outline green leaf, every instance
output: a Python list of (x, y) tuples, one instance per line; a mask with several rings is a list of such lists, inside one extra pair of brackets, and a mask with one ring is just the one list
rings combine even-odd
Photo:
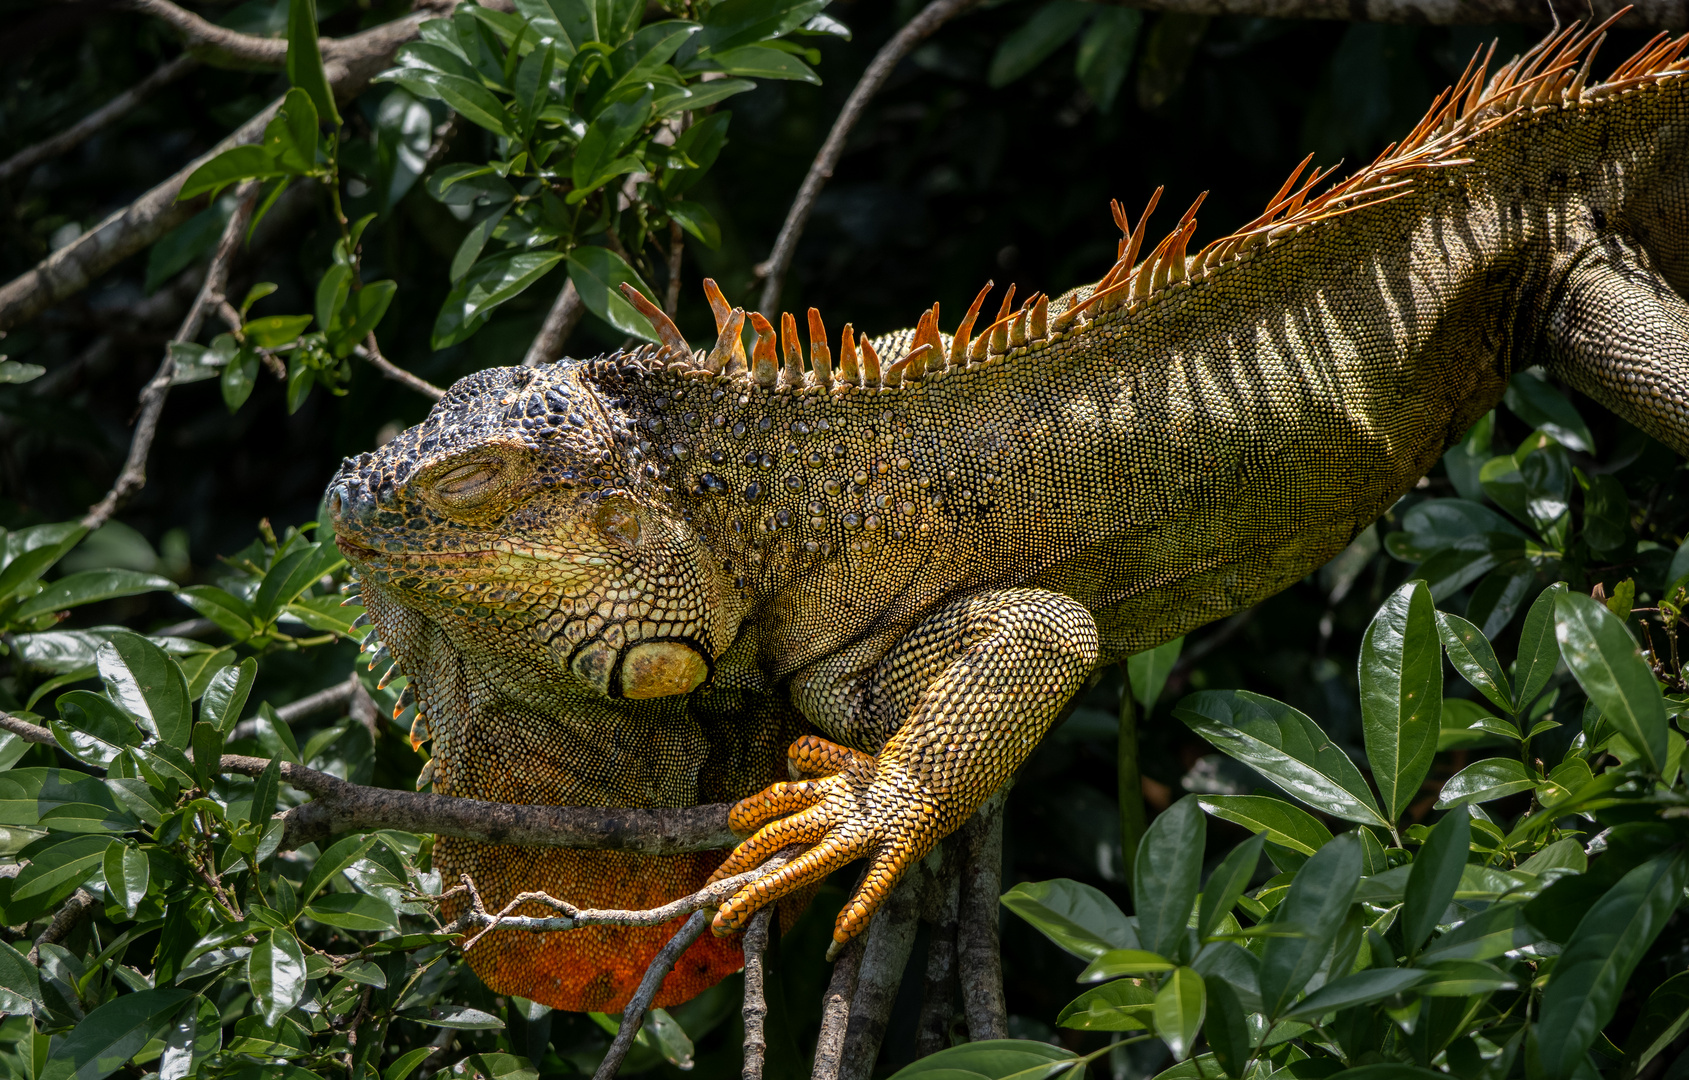
[(1087, 991), (1064, 1007), (1056, 1021), (1059, 1026), (1082, 1030), (1115, 1031), (1150, 1030), (1154, 1024), (1155, 990), (1126, 979), (1106, 983)]
[(1282, 1018), (1321, 964), (1347, 914), (1362, 867), (1361, 845), (1352, 833), (1344, 833), (1322, 846), (1300, 869), (1276, 912), (1275, 928), (1300, 931), (1300, 936), (1273, 936), (1266, 939), (1261, 954), (1260, 985), (1264, 1011), (1270, 1019)]
[(41, 577), (79, 542), (88, 532), (86, 527), (74, 522), (34, 526), (9, 532), (0, 551), (0, 600), (11, 599), (23, 588)]
[(1438, 750), (1461, 749), (1501, 745), (1518, 742), (1522, 736), (1512, 724), (1489, 713), (1476, 701), (1457, 698), (1444, 698), (1439, 721)]
[(374, 895), (358, 893), (331, 893), (320, 897), (305, 908), (305, 916), (327, 925), (354, 931), (399, 930), (398, 915), (387, 902)]
[(1306, 715), (1270, 698), (1244, 691), (1203, 691), (1180, 700), (1173, 714), (1223, 752), (1261, 772), (1288, 793), (1319, 810), (1359, 823), (1387, 826), (1389, 820), (1379, 813), (1366, 782), (1352, 760)]
[[(108, 835), (75, 835), (37, 854), (13, 881), (12, 891), (5, 904), (7, 921), (15, 924), (25, 922), (50, 909), (66, 898), (89, 877), (100, 870), (110, 839)], [(36, 900), (25, 910), (24, 901)]]
[(127, 631), (118, 631), (98, 653), (95, 660), (111, 698), (148, 728), (168, 747), (184, 749), (189, 745), (192, 720), (191, 703), (185, 678), (174, 660), (149, 639)]
[(265, 767), (255, 779), (248, 820), (261, 825), (267, 824), (275, 813), (279, 786), (280, 759), (271, 759)]
[(1416, 992), (1423, 997), (1472, 998), (1502, 990), (1517, 989), (1519, 981), (1492, 965), (1472, 960), (1454, 959), (1441, 961), (1428, 965), (1429, 978), (1416, 987)]
[(1398, 818), (1417, 794), (1435, 756), (1442, 702), (1442, 656), (1430, 591), (1423, 581), (1411, 581), (1397, 590), (1380, 609), (1364, 635), (1359, 670), (1363, 735), (1369, 762), (1389, 819)]
[(1435, 806), (1440, 809), (1475, 803), (1492, 801), (1533, 788), (1536, 782), (1519, 760), (1511, 758), (1492, 758), (1479, 761), (1461, 770), (1445, 782)]
[(1331, 832), (1309, 813), (1280, 799), (1263, 796), (1237, 796), (1199, 795), (1199, 804), (1212, 816), (1238, 824), (1252, 832), (1265, 834), (1267, 841), (1310, 856), (1331, 840)]
[(1589, 477), (1584, 497), (1585, 516), (1582, 537), (1596, 552), (1615, 552), (1623, 546), (1629, 537), (1630, 501), (1622, 483), (1609, 473)]
[(276, 161), (266, 148), (256, 145), (243, 145), (233, 147), (219, 154), (194, 171), (184, 182), (177, 196), (178, 202), (208, 193), (214, 196), (225, 187), (249, 179), (269, 180), (289, 175)]
[(179, 1006), (192, 996), (188, 991), (176, 989), (147, 989), (118, 996), (93, 1010), (52, 1048), (43, 1080), (98, 1080), (115, 1072), (150, 1042), (164, 1033)]
[(300, 891), (300, 901), (308, 905), (322, 889), (326, 887), (332, 878), (364, 856), (379, 838), (374, 835), (346, 837), (333, 845), (320, 856), (309, 872)]
[(317, 159), (319, 114), (308, 93), (296, 86), (288, 91), (278, 112), (267, 124), (260, 144), (269, 152), (279, 168), (291, 174), (308, 174), (316, 168)]
[(460, 1005), (448, 1005), (428, 1008), (415, 1008), (403, 1010), (399, 1015), (404, 1018), (428, 1026), (458, 1030), (500, 1030), (506, 1025), (497, 1017), (484, 1011)]
[(382, 1080), (406, 1080), (427, 1057), (434, 1052), (434, 1047), (426, 1045), (409, 1051), (390, 1064), (382, 1076)]
[(252, 320), (243, 325), (242, 330), (251, 345), (258, 348), (274, 348), (294, 342), (305, 330), (313, 317), (307, 315), (291, 316), (275, 315)]
[(0, 943), (0, 1008), (11, 1015), (30, 1012), (30, 1004), (41, 1005), (43, 1001), (38, 968), (27, 959), (16, 947), (6, 943)]
[(1389, 1062), (1344, 1069), (1331, 1074), (1325, 1080), (1391, 1080), (1448, 1080), (1448, 1075), (1439, 1071), (1401, 1063)]
[(1176, 1061), (1188, 1057), (1205, 1017), (1207, 1009), (1207, 995), (1202, 977), (1189, 967), (1178, 967), (1163, 981), (1156, 995), (1153, 1008), (1156, 1034), (1166, 1042)]
[(142, 292), (150, 295), (179, 272), (213, 253), (234, 207), (232, 198), (217, 201), (168, 233), (149, 249)]
[(480, 256), (492, 234), (505, 219), (512, 205), (508, 202), (494, 203), (488, 213), (465, 234), (449, 266), (449, 280), (455, 284), (464, 278)]
[(1452, 900), (1466, 864), (1470, 845), (1471, 818), (1463, 804), (1454, 808), (1434, 827), (1412, 864), (1404, 895), (1404, 905), (1399, 921), (1410, 955), (1416, 954), (1442, 919), (1442, 915)]
[[(1633, 1026), (1624, 1046), (1627, 1069), (1633, 1073), (1642, 1069), (1655, 1057), (1669, 1047), (1689, 1026), (1689, 971), (1680, 971), (1663, 982), (1651, 994), (1641, 1016)], [(8, 985), (0, 979), (0, 985)]]
[(227, 735), (238, 721), (245, 705), (257, 673), (257, 660), (249, 657), (237, 666), (226, 667), (213, 676), (203, 696), (200, 711), (200, 719)]
[(687, 169), (668, 168), (663, 172), (662, 187), (665, 194), (672, 197), (680, 196), (703, 176), (714, 163), (726, 141), (726, 133), (732, 114), (727, 111), (720, 111), (698, 120), (677, 138), (673, 147), (673, 153), (691, 161), (695, 167)]
[(1031, 1080), (1065, 1074), (1078, 1056), (1064, 1048), (1039, 1041), (1014, 1039), (999, 1039), (973, 1042), (951, 1047), (920, 1059), (893, 1075), (892, 1080), (913, 1080), (918, 1077), (934, 1080), (960, 1080), (977, 1077), (999, 1080), (1010, 1077), (1020, 1080)]
[(1585, 1055), (1616, 1010), (1628, 980), (1679, 903), (1689, 870), (1689, 862), (1681, 851), (1657, 856), (1631, 869), (1585, 913), (1558, 958), (1542, 994), (1540, 1020), (1535, 1029), (1539, 1057), (1546, 1074), (1554, 1080), (1569, 1079), (1585, 1060)]
[(392, 280), (380, 280), (366, 283), (354, 293), (349, 304), (343, 306), (333, 327), (328, 334), (328, 346), (336, 357), (345, 357), (379, 325), (397, 290), (397, 283)]
[(226, 407), (231, 414), (237, 411), (250, 396), (255, 387), (259, 368), (259, 359), (256, 353), (246, 349), (241, 349), (229, 359), (222, 372), (221, 391)]
[(291, 931), (277, 928), (260, 934), (248, 957), (247, 965), (249, 985), (265, 1025), (272, 1027), (303, 998), (306, 980), (304, 956), (299, 943)]
[(669, 217), (702, 242), (707, 247), (713, 250), (719, 247), (721, 237), (719, 225), (707, 209), (701, 204), (680, 199), (669, 200), (664, 208)]
[(1246, 1011), (1234, 989), (1223, 978), (1206, 981), (1208, 1000), (1208, 1016), (1203, 1031), (1215, 1058), (1230, 1080), (1243, 1080), (1247, 1076), (1253, 1042)]
[(1568, 448), (1590, 454), (1595, 454), (1593, 439), (1582, 418), (1571, 403), (1545, 381), (1539, 369), (1532, 368), (1514, 373), (1503, 398), (1509, 410), (1534, 429), (1545, 431), (1558, 442)]
[(1142, 947), (1159, 955), (1174, 955), (1185, 936), (1186, 928), (1199, 890), (1205, 842), (1205, 821), (1196, 797), (1188, 794), (1154, 818), (1139, 844), (1133, 871), (1133, 896), (1138, 918), (1137, 931)]
[(702, 20), (703, 31), (699, 47), (717, 52), (770, 39), (779, 38), (801, 27), (826, 6), (825, 0), (724, 0), (708, 9)]
[(1451, 663), (1471, 685), (1504, 712), (1512, 712), (1511, 688), (1490, 643), (1479, 628), (1462, 618), (1439, 611), (1436, 615), (1437, 628), (1447, 655)]
[(314, 296), (314, 316), (319, 328), (325, 332), (334, 324), (336, 317), (349, 294), (353, 271), (352, 267), (347, 263), (336, 261), (331, 264), (320, 279)]
[(1517, 903), (1497, 903), (1476, 914), (1448, 932), (1434, 939), (1419, 957), (1420, 964), (1431, 964), (1450, 959), (1486, 960), (1502, 956), (1508, 952), (1535, 944), (1544, 938), (1523, 917), (1523, 906)]
[(1093, 982), (1121, 977), (1170, 971), (1176, 966), (1161, 955), (1140, 949), (1111, 949), (1098, 956), (1081, 972), (1078, 982)]
[(1667, 724), (1663, 697), (1652, 673), (1622, 621), (1591, 597), (1564, 591), (1555, 600), (1555, 630), (1559, 648), (1578, 683), (1607, 720), (1638, 750), (1649, 770), (1658, 773), (1665, 763)]
[(565, 257), (558, 251), (519, 252), (484, 260), (476, 265), (450, 293), (442, 307), (433, 329), (432, 348), (442, 349), (466, 339), (482, 326), (493, 309), (518, 295), (542, 277)]
[(624, 170), (619, 157), (640, 132), (649, 118), (654, 91), (648, 86), (636, 99), (614, 102), (604, 109), (592, 122), (578, 144), (571, 168), (571, 177), (574, 189), (569, 196), (570, 201), (577, 202), (587, 194)]
[(107, 849), (103, 858), (103, 870), (108, 894), (113, 901), (124, 909), (128, 917), (134, 919), (140, 903), (145, 896), (150, 879), (149, 862), (139, 848), (122, 841), (113, 841)]
[(1060, 948), (1084, 960), (1093, 960), (1111, 949), (1134, 948), (1139, 944), (1134, 924), (1101, 890), (1070, 879), (1054, 879), (1049, 881), (1020, 883), (1002, 895), (1001, 904), (1030, 923)]
[(286, 70), (290, 83), (307, 94), (315, 108), (316, 114), (337, 128), (342, 124), (324, 68), (319, 46), (315, 0), (290, 0), (288, 22), (288, 46), (286, 60)]
[(705, 83), (697, 83), (687, 88), (684, 94), (661, 92), (654, 104), (654, 110), (659, 118), (682, 111), (697, 112), (722, 101), (755, 88), (756, 84), (750, 80), (725, 78)]
[(1514, 683), (1517, 696), (1514, 701), (1512, 712), (1522, 713), (1548, 683), (1561, 659), (1555, 624), (1555, 600), (1567, 587), (1560, 581), (1539, 594), (1528, 611), (1522, 627), (1516, 662)]
[(1132, 655), (1127, 662), (1129, 678), (1135, 700), (1147, 716), (1153, 709), (1182, 648), (1184, 640), (1181, 636), (1166, 642), (1152, 649)]
[(1306, 997), (1285, 1015), (1290, 1018), (1316, 1022), (1324, 1014), (1355, 1006), (1375, 1002), (1412, 988), (1430, 977), (1425, 971), (1408, 968), (1379, 968), (1358, 972), (1329, 982)]
[(1200, 904), (1197, 930), (1199, 939), (1205, 939), (1216, 933), (1247, 888), (1258, 864), (1267, 837), (1265, 833), (1257, 833), (1252, 837), (1235, 847), (1212, 872), (1203, 888)]
[(192, 585), (179, 590), (176, 596), (185, 604), (212, 621), (237, 641), (243, 641), (251, 637), (255, 630), (256, 619), (247, 601), (213, 585)]
[(763, 45), (748, 45), (711, 54), (716, 68), (729, 75), (776, 80), (800, 81), (819, 86), (821, 80), (814, 70), (796, 56), (782, 50)]
[(649, 323), (626, 299), (619, 290), (620, 283), (628, 283), (655, 302), (652, 290), (641, 280), (636, 271), (615, 253), (606, 248), (582, 245), (568, 255), (570, 278), (588, 309), (621, 332), (652, 341), (656, 341), (656, 335)]
[(520, 132), (516, 129), (499, 98), (478, 81), (461, 75), (414, 67), (405, 67), (382, 75), (380, 80), (396, 83), (418, 97), (442, 101), (465, 118), (496, 135), (520, 139)]
[(993, 88), (1000, 88), (1028, 74), (1075, 35), (1095, 9), (1081, 0), (1053, 0), (1038, 8), (1025, 24), (1002, 40), (993, 56), (988, 73), (988, 83)]
[(20, 621), (31, 619), (48, 613), (120, 597), (136, 595), (154, 591), (175, 591), (175, 583), (159, 575), (121, 569), (86, 570), (68, 575), (49, 585), (40, 593), (19, 605), (12, 617)]
[(1075, 63), (1075, 75), (1104, 115), (1112, 112), (1117, 96), (1131, 65), (1143, 19), (1143, 13), (1134, 9), (1107, 7), (1095, 12), (1091, 24), (1082, 35)]
[(262, 622), (268, 623), (276, 619), (285, 605), (299, 596), (325, 575), (331, 572), (345, 560), (332, 543), (319, 543), (298, 549), (285, 557), (267, 572), (252, 600), (253, 615)]

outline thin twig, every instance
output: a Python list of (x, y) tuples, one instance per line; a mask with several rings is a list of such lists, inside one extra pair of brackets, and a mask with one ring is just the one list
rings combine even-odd
[(0, 728), (18, 736), (27, 742), (45, 745), (56, 745), (56, 739), (48, 728), (36, 725), (0, 711)]
[[(343, 709), (349, 710), (361, 694), (368, 699), (355, 671), (347, 679), (275, 709), (276, 719), (284, 724), (291, 725), (311, 717)], [(238, 722), (226, 737), (230, 742), (258, 736), (265, 722), (261, 718), (256, 717)]]
[(0, 182), (5, 182), (44, 161), (73, 149), (97, 132), (128, 113), (158, 89), (195, 70), (200, 64), (199, 59), (190, 53), (185, 53), (163, 65), (134, 86), (123, 92), (70, 127), (33, 145), (19, 151), (0, 163)]
[(668, 280), (666, 286), (664, 305), (664, 311), (671, 319), (675, 317), (680, 297), (682, 260), (684, 249), (684, 231), (678, 222), (671, 220), (669, 244), (667, 255)]
[(864, 937), (859, 935), (848, 944), (835, 961), (831, 978), (823, 999), (821, 1025), (814, 1057), (812, 1080), (838, 1080), (851, 1007), (863, 958)]
[(765, 1028), (768, 1009), (765, 988), (765, 956), (768, 943), (771, 908), (765, 907), (752, 916), (744, 933), (742, 945), (745, 964), (744, 970), (742, 1016), (744, 1029), (742, 1080), (762, 1080), (767, 1046)]
[(963, 828), (963, 860), (957, 940), (960, 983), (970, 1041), (1007, 1038), (1007, 1018), (998, 941), (1004, 790), (992, 796)]
[(522, 366), (531, 368), (555, 362), (562, 356), (565, 343), (584, 315), (585, 307), (572, 280), (567, 280), (547, 315), (522, 362)]
[(609, 1080), (616, 1075), (642, 1025), (645, 1014), (669, 971), (679, 957), (701, 934), (710, 921), (709, 913), (701, 910), (693, 913), (651, 962), (636, 991), (622, 1014), (619, 1030), (594, 1076), (594, 1080)]
[(922, 1003), (916, 1029), (916, 1057), (924, 1057), (949, 1047), (956, 989), (957, 935), (962, 852), (961, 838), (952, 838), (944, 844), (945, 857), (938, 876), (929, 891), (924, 918), (929, 924)]
[(763, 312), (776, 312), (784, 276), (788, 270), (798, 242), (823, 185), (832, 176), (849, 134), (869, 102), (904, 57), (917, 45), (947, 21), (977, 5), (982, 0), (932, 0), (879, 50), (853, 89), (808, 172), (791, 207), (768, 260), (756, 267), (756, 273), (766, 279), (759, 306)]
[[(146, 465), (163, 407), (176, 373), (174, 350), (168, 347), (157, 371), (140, 393), (140, 410), (126, 461), (117, 479), (101, 501), (92, 506), (81, 524), (91, 530), (101, 527), (126, 500), (145, 485)], [(172, 341), (171, 345), (190, 343), (197, 337), (207, 312), (223, 301), (222, 294), (231, 264), (256, 205), (261, 187), (256, 180), (242, 182), (236, 193), (236, 207), (226, 225), (199, 292)]]
[(402, 384), (436, 401), (444, 397), (445, 390), (399, 367), (384, 357), (372, 331), (363, 345), (353, 348), (354, 355), (368, 362), (386, 377)]

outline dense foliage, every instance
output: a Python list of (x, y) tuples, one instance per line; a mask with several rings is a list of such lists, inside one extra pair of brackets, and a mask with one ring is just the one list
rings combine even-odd
[[(585, 356), (649, 331), (614, 288), (630, 281), (704, 341), (703, 273), (745, 301), (791, 194), (857, 73), (913, 9), (763, 0), (660, 4), (525, 0), (509, 9), (468, 5), (430, 24), (369, 93), (335, 106), (310, 48), (269, 72), (217, 58), (104, 135), (6, 185), (0, 267), (8, 278), (283, 96), (264, 143), (200, 170), (211, 206), (91, 291), (12, 333), (0, 377), (0, 709), (52, 729), (55, 747), (0, 735), (0, 925), (0, 1070), (19, 1076), (514, 1076), (590, 1073), (615, 1024), (490, 994), (439, 933), (428, 837), (391, 831), (282, 850), (276, 814), (303, 800), (270, 769), (216, 778), (204, 765), (220, 752), (302, 763), (362, 783), (410, 789), (423, 767), (397, 693), (357, 666), (378, 717), (277, 711), (346, 677), (357, 655), (356, 605), (342, 606), (343, 563), (313, 520), (332, 462), (419, 418), (429, 403), (361, 363), (372, 347), (435, 383), (519, 358), (567, 279), (590, 311), (567, 350)], [(1685, 684), (1677, 633), (1689, 563), (1683, 462), (1653, 441), (1527, 370), (1431, 477), (1328, 567), (1255, 610), (1131, 661), (1146, 801), (1156, 816), (1133, 861), (1124, 856), (1115, 773), (1121, 676), (1098, 681), (1022, 772), (1008, 804), (1004, 951), (1014, 1043), (956, 1049), (909, 1068), (935, 1077), (1070, 1074), (1076, 1057), (1120, 1078), (1451, 1074), (1464, 1080), (1681, 1078), (1689, 999), (1681, 758)], [(866, 116), (807, 233), (785, 295), (871, 331), (905, 325), (932, 298), (959, 309), (987, 275), (1057, 292), (1101, 271), (1113, 253), (1106, 198), (1215, 189), (1205, 216), (1222, 227), (1249, 218), (1303, 153), (1364, 158), (1405, 128), (1487, 32), (1154, 16), (1072, 0), (1022, 1), (959, 19), (914, 54)], [(0, 113), (7, 153), (64, 127), (179, 50), (154, 19), (75, 4), (57, 11), (13, 6)], [(90, 534), (76, 519), (118, 472), (137, 391), (157, 365), (248, 177), (263, 188), (229, 291), (232, 318), (173, 348), (180, 369), (146, 488), (118, 520)], [(771, 956), (768, 1076), (803, 1075), (828, 969), (820, 958), (846, 881), (829, 885)], [(623, 1073), (738, 1075), (738, 979), (650, 1020)], [(347, 34), (401, 14), (394, 5), (255, 0), (199, 10), (243, 32)], [(913, 1058), (912, 1008), (898, 1007), (880, 1067), (890, 1074)], [(80, 887), (96, 905), (62, 940), (31, 946)], [(921, 989), (918, 942), (906, 1001)]]

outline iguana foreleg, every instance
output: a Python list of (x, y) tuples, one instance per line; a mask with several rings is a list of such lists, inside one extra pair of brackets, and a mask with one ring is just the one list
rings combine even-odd
[(861, 857), (869, 862), (862, 884), (835, 921), (834, 950), (862, 930), (903, 872), (964, 822), (1023, 762), (1097, 661), (1099, 636), (1091, 614), (1074, 599), (1039, 589), (990, 590), (952, 601), (921, 621), (876, 662), (857, 647), (825, 662), (824, 674), (795, 680), (794, 699), (820, 729), (844, 741), (881, 746), (874, 757), (813, 739), (801, 739), (792, 747), (792, 759), (806, 772), (831, 772), (822, 778), (775, 785), (735, 806), (732, 822), (737, 831), (758, 830), (716, 871), (719, 878), (753, 868), (774, 852), (797, 842), (813, 845), (801, 857), (745, 887), (721, 907), (714, 924), (716, 934), (734, 933), (759, 908)]
[(1549, 366), (1557, 376), (1679, 452), (1689, 455), (1689, 305), (1663, 278), (1646, 250), (1620, 236), (1610, 235), (1581, 252), (1551, 304), (1546, 324), (1549, 341)]

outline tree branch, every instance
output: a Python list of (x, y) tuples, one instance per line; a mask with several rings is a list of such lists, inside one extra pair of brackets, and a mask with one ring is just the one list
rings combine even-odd
[(402, 384), (436, 401), (444, 397), (445, 391), (439, 387), (399, 367), (384, 357), (379, 348), (375, 335), (371, 332), (363, 345), (354, 348), (354, 354), (368, 362), (386, 377)]
[(594, 1080), (611, 1080), (617, 1073), (643, 1023), (644, 1016), (668, 972), (681, 954), (699, 937), (711, 919), (706, 911), (696, 911), (652, 961), (630, 1002), (623, 1012), (619, 1029), (608, 1052), (594, 1075)]
[(185, 53), (165, 64), (131, 88), (123, 92), (70, 127), (44, 140), (19, 151), (0, 163), (0, 184), (46, 160), (69, 151), (100, 130), (128, 113), (158, 89), (195, 70), (201, 62), (193, 54)]
[(944, 861), (937, 879), (929, 891), (925, 918), (929, 925), (922, 1003), (916, 1029), (916, 1057), (924, 1057), (950, 1046), (950, 1028), (954, 1015), (958, 916), (963, 848), (959, 838), (952, 838), (943, 845)]
[(768, 1010), (765, 989), (765, 963), (772, 907), (765, 907), (753, 915), (744, 933), (742, 943), (744, 961), (742, 1018), (744, 1027), (742, 1080), (762, 1080), (767, 1047), (765, 1029)]
[(522, 362), (522, 366), (531, 368), (555, 362), (562, 356), (565, 343), (584, 315), (585, 307), (572, 280), (566, 280), (558, 297), (551, 308)]
[(932, 0), (879, 50), (853, 89), (810, 168), (794, 200), (768, 260), (756, 267), (757, 275), (766, 278), (759, 305), (763, 312), (776, 312), (783, 281), (810, 213), (823, 185), (832, 176), (850, 132), (867, 105), (903, 58), (918, 44), (953, 17), (977, 5), (981, 0)]
[[(145, 485), (147, 460), (156, 434), (164, 403), (176, 373), (175, 354), (168, 346), (157, 371), (141, 392), (139, 413), (126, 462), (107, 494), (89, 510), (81, 524), (91, 530), (102, 527), (126, 500)], [(223, 293), (230, 266), (256, 205), (261, 186), (256, 180), (247, 180), (236, 191), (237, 206), (227, 222), (198, 294), (189, 309), (171, 344), (190, 343), (197, 337), (208, 310), (223, 302)]]
[[(1562, 25), (1577, 21), (1598, 22), (1627, 6), (1627, 0), (1101, 0), (1147, 11), (1214, 16), (1218, 15), (1442, 25), (1522, 24), (1548, 26), (1558, 21)], [(1679, 0), (1635, 0), (1629, 13), (1617, 24), (1628, 28), (1675, 30), (1689, 28), (1689, 8)]]
[[(176, 197), (188, 176), (211, 158), (234, 146), (256, 143), (281, 103), (279, 98), (215, 146), (188, 165), (0, 289), (0, 331), (13, 328), (77, 292), (130, 255), (144, 249), (206, 206), (205, 196), (179, 202)], [(385, 68), (400, 45), (416, 36), (421, 21), (438, 13), (433, 6), (325, 46), (326, 71), (338, 100), (348, 100), (362, 91), (373, 76)], [(280, 46), (285, 57), (285, 44), (255, 37), (251, 40)]]
[(40, 947), (44, 944), (56, 944), (63, 939), (88, 915), (99, 907), (99, 901), (85, 890), (79, 888), (57, 911), (47, 927), (35, 940), (27, 956), (29, 963), (33, 965), (38, 964)]
[(864, 935), (859, 935), (850, 942), (836, 960), (831, 978), (823, 999), (821, 1026), (814, 1057), (812, 1080), (838, 1080), (846, 1034), (864, 951)]
[(957, 941), (961, 988), (970, 1041), (1007, 1038), (1007, 1022), (998, 939), (1002, 846), (1003, 810), (1006, 790), (993, 795), (963, 828), (963, 856)]
[(873, 1073), (900, 984), (912, 950), (925, 891), (931, 877), (924, 861), (910, 867), (870, 924), (864, 944), (862, 962), (850, 1008), (838, 1075), (840, 1080), (867, 1080)]

